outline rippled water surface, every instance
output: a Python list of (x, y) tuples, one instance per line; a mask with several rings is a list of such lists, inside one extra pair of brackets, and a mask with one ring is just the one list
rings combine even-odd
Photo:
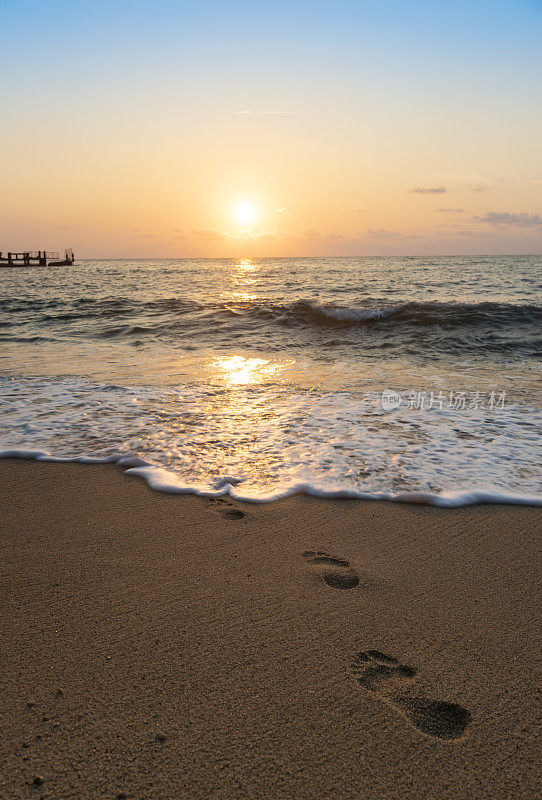
[[(0, 448), (42, 452), (64, 457), (128, 458), (161, 486), (210, 491), (231, 491), (245, 497), (271, 497), (298, 485), (324, 492), (342, 490), (393, 497), (410, 492), (463, 495), (475, 489), (503, 496), (535, 495), (541, 491), (538, 453), (540, 416), (541, 293), (542, 257), (513, 257), (212, 260), (86, 261), (68, 268), (0, 270), (0, 352), (2, 424)], [(398, 405), (388, 410), (382, 407), (381, 392), (395, 390)]]

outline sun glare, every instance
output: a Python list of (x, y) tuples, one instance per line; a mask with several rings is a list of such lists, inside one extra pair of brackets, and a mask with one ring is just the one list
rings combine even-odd
[(253, 222), (256, 216), (256, 210), (252, 203), (246, 201), (242, 201), (237, 204), (234, 209), (234, 215), (237, 222), (240, 225), (246, 226)]
[(270, 380), (295, 363), (294, 359), (281, 362), (273, 362), (266, 359), (240, 356), (222, 356), (210, 364), (211, 368), (216, 371), (218, 378), (231, 386), (257, 384)]

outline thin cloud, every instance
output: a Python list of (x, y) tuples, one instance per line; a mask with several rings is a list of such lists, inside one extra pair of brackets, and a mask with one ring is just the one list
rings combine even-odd
[(315, 238), (320, 238), (321, 235), (320, 232), (313, 228), (308, 228), (303, 231), (301, 235), (302, 235), (302, 237), (310, 239)]
[(332, 110), (328, 110), (324, 109), (320, 110), (291, 110), (269, 109), (243, 109), (229, 112), (238, 116), (251, 117), (295, 117), (299, 116), (308, 117), (325, 117), (338, 116), (340, 112)]
[(464, 184), (468, 186), (482, 186), (486, 187), (494, 183), (495, 179), (487, 176), (473, 173), (468, 174), (446, 173), (432, 173), (436, 180), (455, 182)]
[(542, 217), (538, 214), (529, 214), (525, 212), (520, 213), (500, 212), (489, 212), (483, 216), (474, 218), (478, 221), (496, 226), (506, 225), (524, 227), (538, 227), (542, 226)]
[(482, 193), (487, 191), (491, 188), (486, 185), (479, 183), (474, 183), (476, 184), (472, 184), (468, 187), (472, 193)]
[(192, 229), (191, 233), (194, 235), (209, 241), (215, 241), (220, 240), (224, 238), (224, 234), (220, 231), (215, 229)]
[(447, 188), (443, 186), (437, 186), (435, 187), (416, 187), (410, 190), (409, 189), (410, 193), (421, 194), (442, 194), (448, 192)]
[(159, 229), (155, 228), (143, 228), (135, 227), (131, 228), (131, 232), (135, 234), (141, 238), (156, 238), (156, 235)]
[(231, 235), (231, 239), (252, 240), (260, 240), (280, 238), (281, 234), (275, 230), (266, 231), (266, 230), (251, 232), (253, 231), (240, 231), (238, 235)]
[(386, 229), (380, 228), (371, 228), (366, 231), (365, 238), (386, 239), (395, 237), (399, 236), (398, 232)]
[(277, 208), (275, 211), (276, 214), (281, 214), (288, 213), (288, 209), (285, 207), (280, 207), (282, 208)]
[(440, 213), (458, 213), (456, 214), (464, 213), (465, 210), (462, 208), (441, 208), (436, 210)]
[(485, 231), (473, 230), (455, 230), (450, 232), (450, 235), (457, 236), (463, 238), (478, 238), (487, 239), (489, 234)]
[(282, 110), (252, 110), (249, 109), (245, 110), (241, 110), (234, 112), (238, 115), (247, 116), (255, 115), (266, 116), (296, 116), (300, 114), (300, 111)]
[(191, 230), (191, 234), (207, 241), (221, 241), (225, 240), (236, 241), (242, 241), (275, 238), (281, 235), (275, 230), (270, 231), (260, 230), (261, 231), (241, 230), (234, 232), (223, 231), (216, 229), (204, 229), (199, 228)]
[(343, 234), (333, 231), (325, 233), (313, 228), (309, 228), (289, 237), (290, 238), (299, 241), (307, 239), (324, 243), (327, 242), (331, 242), (347, 240), (347, 237)]

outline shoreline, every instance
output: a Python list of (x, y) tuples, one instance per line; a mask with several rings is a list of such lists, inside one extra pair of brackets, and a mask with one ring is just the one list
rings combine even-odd
[(541, 516), (534, 506), (479, 505), (446, 509), (426, 505), (293, 496), (262, 504), (156, 492), (115, 465), (85, 465), (0, 459), (4, 630), (0, 675), (1, 707), (0, 796), (57, 798), (215, 798), (385, 799), (536, 797), (538, 782), (534, 697), (540, 670), (537, 645)]
[(510, 493), (495, 489), (473, 489), (469, 491), (452, 491), (448, 490), (433, 492), (415, 489), (395, 493), (388, 491), (365, 492), (352, 488), (326, 490), (307, 483), (296, 484), (272, 495), (244, 495), (236, 490), (236, 481), (232, 484), (225, 478), (219, 482), (220, 488), (202, 488), (182, 483), (173, 472), (136, 457), (119, 455), (112, 457), (77, 456), (65, 457), (55, 456), (45, 451), (13, 448), (0, 450), (0, 461), (30, 461), (71, 465), (98, 466), (114, 466), (121, 469), (127, 476), (141, 478), (151, 490), (174, 495), (190, 495), (212, 500), (225, 499), (248, 504), (264, 504), (277, 502), (291, 497), (302, 496), (323, 500), (367, 501), (429, 506), (443, 508), (463, 508), (475, 505), (504, 505), (530, 507), (542, 507), (542, 495), (521, 493)]

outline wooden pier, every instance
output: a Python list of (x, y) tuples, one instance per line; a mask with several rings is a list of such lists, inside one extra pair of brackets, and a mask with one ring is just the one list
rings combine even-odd
[(72, 249), (68, 247), (65, 251), (65, 256), (62, 260), (58, 252), (52, 252), (43, 250), (18, 252), (8, 252), (5, 254), (0, 250), (0, 268), (4, 267), (18, 267), (41, 266), (45, 267), (58, 266), (67, 266), (73, 264), (75, 257)]

